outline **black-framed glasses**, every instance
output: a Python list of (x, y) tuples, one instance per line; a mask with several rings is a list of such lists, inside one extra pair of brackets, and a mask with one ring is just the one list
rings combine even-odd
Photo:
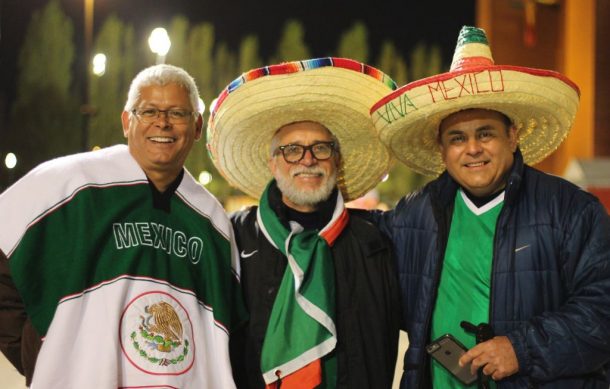
[(335, 148), (335, 142), (317, 142), (307, 146), (296, 144), (290, 144), (279, 146), (274, 154), (276, 155), (281, 152), (285, 161), (288, 163), (297, 163), (304, 158), (306, 151), (310, 151), (312, 155), (316, 160), (321, 161), (329, 159), (333, 155)]
[(158, 119), (161, 113), (165, 114), (169, 122), (173, 124), (183, 124), (188, 123), (192, 116), (193, 112), (188, 110), (182, 109), (176, 109), (162, 110), (155, 108), (143, 108), (139, 109), (134, 109), (131, 111), (142, 123), (147, 124), (152, 123)]

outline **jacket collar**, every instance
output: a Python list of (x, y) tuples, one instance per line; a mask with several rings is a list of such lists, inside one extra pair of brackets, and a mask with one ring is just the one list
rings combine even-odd
[(505, 202), (508, 204), (512, 204), (516, 201), (521, 184), (523, 176), (525, 164), (524, 163), (522, 153), (518, 147), (514, 155), (514, 162), (507, 180)]

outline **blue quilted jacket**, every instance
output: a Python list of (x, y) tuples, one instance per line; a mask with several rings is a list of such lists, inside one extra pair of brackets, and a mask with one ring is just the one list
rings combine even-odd
[[(523, 164), (521, 153), (517, 151), (506, 189), (505, 204), (499, 216), (495, 234), (489, 320), (497, 335), (506, 335), (513, 344), (519, 363), (519, 373), (498, 382), (498, 388), (546, 388), (561, 389), (592, 388), (609, 389), (608, 372), (610, 365), (610, 217), (596, 198), (563, 179), (545, 174)], [(424, 348), (430, 338), (430, 326), (449, 229), (457, 184), (446, 172), (422, 189), (402, 199), (394, 210), (373, 216), (383, 231), (392, 239), (396, 255), (403, 302), (403, 329), (409, 333), (410, 346), (405, 355), (401, 389), (430, 388), (429, 361)]]

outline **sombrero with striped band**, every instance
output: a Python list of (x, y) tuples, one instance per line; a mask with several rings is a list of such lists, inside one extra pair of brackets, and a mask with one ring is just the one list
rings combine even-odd
[(373, 105), (370, 112), (381, 139), (396, 157), (418, 173), (437, 176), (445, 169), (437, 142), (439, 125), (444, 118), (455, 112), (471, 108), (479, 108), (499, 111), (511, 119), (517, 130), (520, 150), (526, 163), (534, 164), (544, 159), (558, 147), (568, 134), (574, 120), (579, 104), (579, 87), (565, 76), (553, 71), (523, 67), (494, 64), (485, 31), (475, 27), (464, 26), (460, 32), (451, 67), (449, 72), (412, 82), (391, 93)]
[(229, 183), (251, 196), (258, 199), (272, 176), (268, 166), (271, 140), (276, 131), (284, 125), (301, 121), (311, 121), (318, 122), (328, 128), (340, 142), (342, 161), (338, 174), (338, 185), (347, 201), (361, 196), (377, 185), (388, 171), (391, 159), (388, 151), (378, 140), (369, 113), (371, 105), (396, 88), (395, 81), (374, 67), (350, 59), (329, 57), (284, 63), (255, 69), (245, 73), (228, 85), (220, 95), (211, 111), (207, 132), (207, 146), (213, 163)]

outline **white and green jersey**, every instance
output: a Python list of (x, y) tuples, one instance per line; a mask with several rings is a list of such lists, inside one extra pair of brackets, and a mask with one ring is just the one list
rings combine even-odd
[(231, 226), (220, 204), (186, 172), (170, 201), (170, 213), (153, 207), (151, 190), (145, 175), (124, 145), (52, 160), (36, 168), (0, 196), (0, 213), (4, 222), (0, 227), (0, 248), (8, 257), (13, 280), (24, 301), (28, 315), (44, 340), (36, 365), (32, 388), (230, 388), (234, 387), (228, 351), (229, 330), (243, 319), (243, 307), (240, 299), (238, 259)]

